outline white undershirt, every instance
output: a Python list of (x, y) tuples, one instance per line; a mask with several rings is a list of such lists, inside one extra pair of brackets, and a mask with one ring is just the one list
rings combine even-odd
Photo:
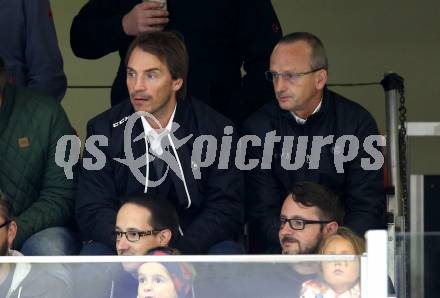
[[(293, 112), (291, 112), (291, 113), (294, 117), (297, 123), (300, 124), (305, 124), (307, 120), (308, 119), (304, 119), (299, 117)], [(322, 96), (319, 104), (312, 113), (311, 115), (312, 115), (316, 113), (320, 110), (322, 103)]]
[(151, 148), (151, 149), (156, 155), (161, 156), (163, 153), (163, 149), (161, 145), (161, 139), (165, 136), (170, 132), (171, 132), (173, 120), (175, 115), (177, 104), (176, 105), (170, 119), (169, 120), (166, 126), (162, 131), (163, 132), (159, 133), (153, 128), (151, 126), (145, 118), (146, 117), (142, 117), (142, 122), (146, 138), (150, 144)]

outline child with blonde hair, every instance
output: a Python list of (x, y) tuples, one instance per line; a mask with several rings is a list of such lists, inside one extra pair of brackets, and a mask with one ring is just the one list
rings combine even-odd
[[(322, 279), (318, 281), (314, 280), (310, 280), (303, 283), (300, 298), (360, 298), (360, 268), (359, 259), (352, 261), (326, 261), (321, 263), (321, 273)], [(335, 255), (339, 254), (350, 255), (362, 255), (365, 251), (365, 243), (363, 239), (355, 234), (348, 228), (344, 227), (340, 227), (336, 233), (328, 237), (321, 242), (318, 250), (320, 254), (330, 254)]]

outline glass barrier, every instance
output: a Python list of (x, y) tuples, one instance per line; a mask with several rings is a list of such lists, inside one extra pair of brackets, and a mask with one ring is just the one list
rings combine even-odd
[(440, 292), (440, 284), (438, 281), (440, 277), (440, 233), (426, 232), (428, 233), (395, 233), (394, 254), (389, 256), (394, 260), (394, 266), (388, 268), (390, 276), (393, 276), (393, 282), (397, 297), (408, 298), (424, 298), (437, 297)]
[(342, 298), (385, 298), (387, 286), (387, 265), (386, 253), (387, 235), (384, 230), (374, 233), (367, 233), (367, 253), (361, 256), (343, 255), (344, 250), (335, 251), (329, 250), (329, 253), (340, 253), (333, 255), (280, 255), (198, 256), (167, 255), (151, 256), (76, 256), (54, 257), (28, 257), (18, 256), (2, 257), (0, 261), (0, 297), (77, 297), (172, 298), (225, 297), (254, 298), (258, 297), (321, 298), (337, 297)]
[(343, 297), (361, 297), (361, 258), (357, 256), (337, 255), (329, 255), (315, 256), (305, 255), (303, 256), (209, 256), (205, 257), (179, 256), (112, 257), (70, 257), (66, 258), (54, 257), (15, 257), (12, 263), (2, 262), (0, 281), (0, 297), (8, 297), (7, 293), (12, 293), (11, 297), (119, 297), (132, 298), (221, 297), (334, 297), (343, 293)]

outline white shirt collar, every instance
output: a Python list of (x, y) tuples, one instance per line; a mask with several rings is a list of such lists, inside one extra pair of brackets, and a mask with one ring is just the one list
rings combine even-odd
[[(308, 119), (304, 119), (299, 117), (293, 112), (291, 112), (291, 113), (295, 119), (298, 124), (305, 124), (307, 120)], [(320, 102), (318, 105), (312, 113), (311, 115), (315, 114), (316, 113), (320, 110), (322, 103), (322, 96)]]
[(172, 114), (166, 126), (161, 133), (159, 133), (154, 129), (151, 126), (145, 118), (146, 117), (141, 117), (142, 122), (146, 138), (149, 142), (151, 146), (151, 150), (157, 155), (162, 155), (163, 153), (163, 149), (161, 145), (161, 139), (166, 135), (172, 130), (172, 125), (174, 118), (177, 106), (177, 103)]

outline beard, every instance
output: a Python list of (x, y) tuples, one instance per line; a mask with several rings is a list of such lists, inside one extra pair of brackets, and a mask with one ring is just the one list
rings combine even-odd
[(7, 240), (5, 240), (2, 244), (1, 242), (0, 249), (0, 256), (7, 256), (8, 254), (9, 249)]
[[(319, 245), (321, 242), (323, 238), (323, 234), (321, 233), (320, 232), (314, 240), (316, 240), (310, 245), (304, 245), (306, 244), (300, 242), (299, 240), (292, 236), (288, 235), (283, 236), (281, 240), (282, 252), (282, 254), (292, 255), (301, 254), (316, 254), (318, 250)], [(284, 246), (285, 243), (295, 244), (297, 245), (297, 249), (292, 249)]]

